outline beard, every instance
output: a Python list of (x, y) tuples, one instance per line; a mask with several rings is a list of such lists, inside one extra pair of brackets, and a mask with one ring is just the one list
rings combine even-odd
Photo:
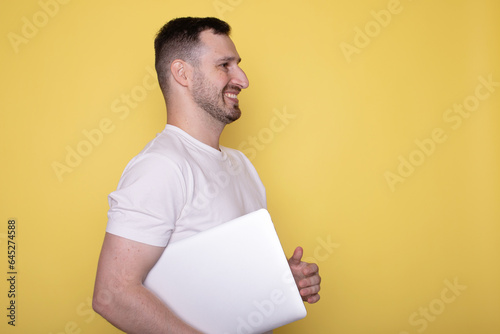
[(224, 94), (227, 90), (240, 91), (240, 87), (233, 86), (228, 84), (221, 90), (211, 83), (202, 72), (198, 70), (195, 72), (194, 79), (193, 96), (194, 102), (216, 120), (224, 124), (229, 124), (239, 119), (241, 115), (241, 111), (238, 104), (228, 105), (225, 100)]

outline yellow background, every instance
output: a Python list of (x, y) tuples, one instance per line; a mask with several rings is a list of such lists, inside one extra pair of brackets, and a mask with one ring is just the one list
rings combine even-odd
[[(287, 255), (298, 245), (303, 245), (307, 259), (318, 261), (323, 279), (320, 303), (308, 306), (307, 318), (279, 329), (275, 333), (406, 334), (420, 333), (457, 334), (500, 334), (500, 86), (480, 87), (480, 78), (500, 83), (500, 2), (493, 0), (380, 0), (348, 1), (295, 0), (101, 1), (3, 1), (0, 7), (0, 89), (1, 117), (0, 232), (2, 273), (7, 273), (6, 235), (8, 218), (17, 218), (17, 327), (7, 326), (7, 280), (0, 284), (1, 333), (119, 333), (90, 309), (97, 260), (106, 224), (107, 194), (114, 190), (125, 165), (164, 125), (166, 117), (162, 96), (148, 72), (153, 68), (153, 41), (155, 33), (167, 20), (179, 16), (217, 16), (228, 21), (251, 87), (240, 96), (244, 117), (226, 129), (222, 144), (244, 150), (251, 158), (267, 188), (269, 208)], [(454, 105), (473, 103), (478, 88), (483, 97), (460, 126), (443, 118)], [(100, 128), (104, 121), (107, 132), (90, 147), (84, 132)], [(69, 168), (65, 161), (70, 148), (87, 154)], [(442, 143), (428, 144), (434, 130), (440, 128)], [(411, 173), (399, 165), (411, 158), (417, 165)], [(398, 175), (398, 167), (406, 176), (389, 183), (386, 175)], [(61, 176), (53, 166), (67, 165)], [(416, 144), (428, 143), (426, 155)], [(461, 286), (454, 294), (447, 285)], [(34, 30), (24, 26), (37, 23)]]

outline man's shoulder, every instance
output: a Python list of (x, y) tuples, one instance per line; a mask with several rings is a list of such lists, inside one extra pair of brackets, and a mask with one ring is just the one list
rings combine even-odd
[(143, 149), (130, 160), (124, 170), (123, 174), (154, 174), (155, 171), (162, 172), (169, 169), (182, 170), (186, 157), (185, 148), (181, 141), (174, 135), (173, 135), (166, 129), (156, 135), (156, 137), (146, 144)]
[(247, 156), (242, 152), (236, 149), (228, 147), (222, 146), (221, 145), (221, 150), (223, 150), (228, 156), (234, 158), (232, 159), (237, 159), (244, 162), (248, 164), (252, 164), (251, 163)]
[(178, 134), (170, 128), (166, 127), (163, 131), (157, 134), (155, 138), (150, 141), (137, 156), (138, 157), (147, 158), (151, 157), (164, 158), (171, 161), (180, 161), (185, 159), (187, 155), (187, 151), (186, 144)]

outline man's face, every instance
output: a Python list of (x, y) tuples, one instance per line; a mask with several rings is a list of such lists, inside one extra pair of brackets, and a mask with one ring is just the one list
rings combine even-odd
[(239, 66), (240, 58), (233, 43), (229, 37), (225, 35), (218, 35), (214, 34), (210, 31), (205, 31), (200, 34), (200, 38), (202, 45), (201, 55), (199, 59), (199, 64), (195, 69), (193, 79), (193, 98), (200, 108), (204, 110), (215, 119), (224, 124), (228, 124), (236, 120), (241, 116), (241, 112), (237, 96), (242, 89), (247, 88), (249, 84), (246, 76)]

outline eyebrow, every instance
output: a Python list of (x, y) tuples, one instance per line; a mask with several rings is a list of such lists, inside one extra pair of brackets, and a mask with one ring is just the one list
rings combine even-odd
[(228, 62), (235, 61), (239, 64), (241, 62), (241, 58), (233, 56), (229, 56), (227, 57), (223, 57), (218, 59), (217, 62)]

